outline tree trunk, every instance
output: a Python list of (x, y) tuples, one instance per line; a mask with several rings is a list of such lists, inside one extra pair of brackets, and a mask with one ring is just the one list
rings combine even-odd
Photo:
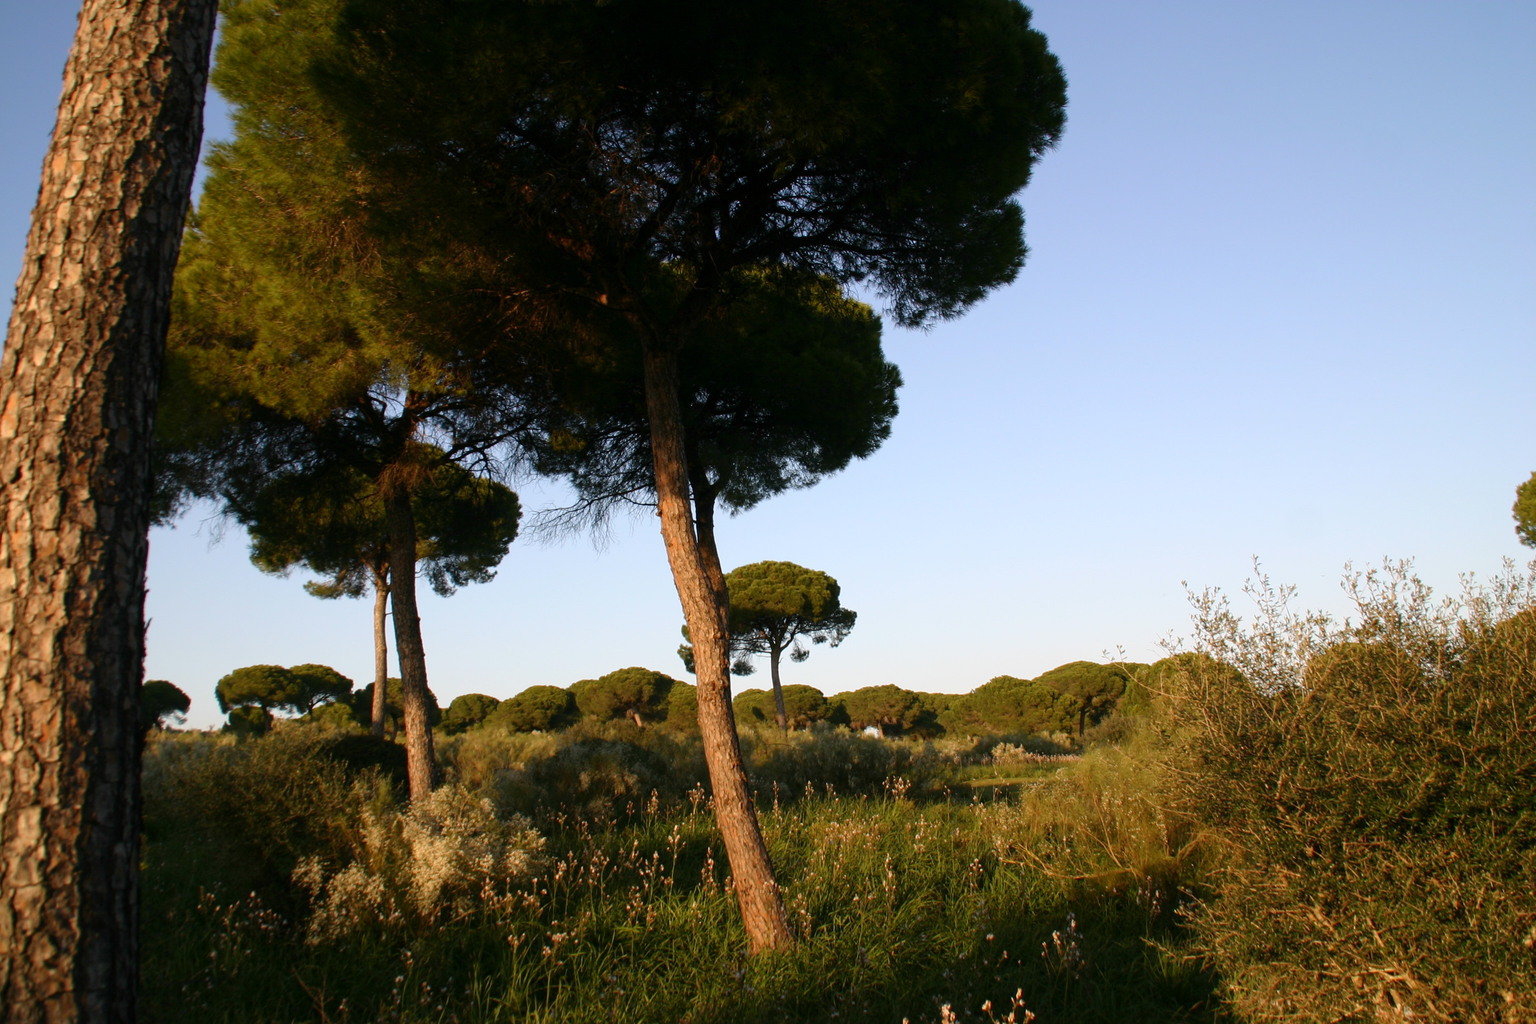
[(80, 14), (0, 365), (0, 740), (0, 1010), (7, 1021), (133, 1021), (137, 986), (139, 771), (138, 705), (143, 663), (143, 602), (151, 485), (149, 449), (175, 265), (197, 157), (216, 4), (210, 0), (86, 0)]
[(417, 537), (410, 493), (405, 485), (387, 488), (384, 498), (389, 533), (391, 568), (390, 593), (393, 612), (397, 656), (400, 664), (402, 688), (402, 713), (406, 743), (409, 793), (412, 800), (420, 799), (431, 793), (435, 779), (435, 761), (428, 709), (429, 694), (424, 650), (415, 593)]
[(783, 649), (776, 644), (770, 647), (770, 668), (772, 689), (775, 701), (776, 720), (780, 729), (787, 732), (789, 728), (784, 700), (780, 681), (779, 666)]
[(694, 649), (700, 731), (711, 782), (717, 822), (727, 853), (751, 953), (792, 945), (793, 940), (749, 790), (730, 702), (729, 671), (728, 601), (714, 543), (701, 544), (693, 520), (685, 454), (676, 353), (653, 344), (645, 351), (644, 374), (659, 513), (664, 544)]
[(375, 671), (371, 713), (371, 733), (380, 739), (384, 738), (387, 710), (388, 653), (386, 627), (389, 597), (389, 574), (387, 566), (375, 566), (373, 572), (375, 599), (373, 614), (374, 660)]

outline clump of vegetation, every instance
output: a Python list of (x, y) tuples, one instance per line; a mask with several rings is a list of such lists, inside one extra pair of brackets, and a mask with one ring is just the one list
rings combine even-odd
[(889, 791), (898, 783), (902, 793), (914, 788), (921, 791), (939, 782), (941, 764), (932, 747), (906, 742), (894, 742), (833, 727), (819, 726), (803, 731), (784, 733), (772, 728), (749, 731), (742, 737), (747, 760), (758, 794), (794, 798), (803, 792), (831, 790), (848, 795), (875, 795)]
[(448, 785), (410, 803), (404, 810), (364, 807), (361, 816), (361, 842), (351, 862), (334, 871), (318, 856), (305, 857), (295, 868), (294, 879), (308, 893), (315, 908), (307, 926), (306, 942), (311, 946), (344, 939), (363, 928), (399, 926), (408, 920), (423, 927), (470, 914), (476, 905), (502, 898), (542, 866), (544, 840), (526, 817), (498, 815), (490, 800), (472, 795), (461, 786)]
[(188, 877), (223, 876), (236, 887), (287, 879), (300, 858), (317, 854), (334, 858), (342, 857), (355, 844), (358, 812), (384, 778), (373, 769), (356, 767), (330, 752), (331, 736), (319, 730), (289, 727), (257, 741), (237, 742), (227, 736), (188, 733), (159, 736), (146, 747), (144, 762), (145, 811), (148, 853), (157, 856), (160, 840), (170, 847), (197, 847), (208, 864)]
[(1228, 845), (1215, 895), (1192, 915), (1201, 948), (1221, 972), (1230, 1006), (1245, 1020), (1323, 1021), (1385, 1019), (1498, 1022), (1530, 1019), (1536, 1008), (1536, 898), (1536, 575), (1505, 575), (1441, 602), (1403, 565), (1391, 565), (1347, 580), (1356, 615), (1344, 621), (1289, 610), (1292, 591), (1261, 579), (1250, 587), (1258, 614), (1244, 622), (1216, 592), (1196, 598), (1195, 647), (1168, 672), (1163, 722), (1172, 799)]

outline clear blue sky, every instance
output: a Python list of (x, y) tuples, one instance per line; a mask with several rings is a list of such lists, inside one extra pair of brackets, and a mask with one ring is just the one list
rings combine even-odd
[[(1438, 590), (1532, 553), (1517, 544), (1509, 512), (1515, 488), (1536, 466), (1536, 4), (1505, 0), (1318, 0), (1280, 5), (1186, 0), (1043, 0), (1032, 7), (1070, 79), (1069, 129), (1024, 195), (1032, 257), (1020, 279), (959, 320), (922, 334), (888, 328), (885, 348), (907, 379), (892, 439), (870, 459), (811, 490), (786, 495), (722, 525), (725, 564), (784, 558), (833, 573), (860, 622), (844, 645), (788, 669), (785, 678), (835, 692), (873, 683), (962, 693), (1001, 673), (1024, 676), (1117, 649), (1146, 661), (1189, 621), (1182, 583), (1238, 590), (1256, 555), (1276, 580), (1298, 584), (1305, 605), (1338, 609), (1342, 566), (1409, 557)], [(679, 609), (653, 519), (621, 522), (606, 545), (515, 543), (496, 582), (423, 603), (430, 680), (441, 701), (469, 691), (506, 697), (533, 683), (563, 684), (636, 663), (678, 674)], [(372, 675), (367, 602), (322, 602), (249, 566), (244, 538), (233, 529), (221, 540), (195, 517), (152, 536), (147, 673), (189, 691), (194, 725), (214, 722), (213, 683), (242, 664), (326, 662), (363, 683)], [(0, 7), (0, 277), (14, 282), (73, 24), (73, 4), (4, 0)], [(533, 483), (519, 488), (530, 508), (559, 501), (559, 494)]]

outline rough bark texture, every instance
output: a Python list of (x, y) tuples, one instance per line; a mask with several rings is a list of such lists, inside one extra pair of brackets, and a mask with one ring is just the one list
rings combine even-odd
[(65, 74), (56, 129), (45, 164), (0, 371), (0, 681), (0, 1002), (6, 1021), (132, 1021), (137, 987), (138, 699), (142, 680), (144, 583), (151, 484), (148, 450), (176, 260), (196, 162), (216, 5), (212, 0), (85, 0)]
[(387, 711), (388, 654), (386, 629), (389, 594), (388, 572), (386, 568), (374, 572), (375, 603), (373, 613), (374, 653), (375, 672), (371, 714), (371, 729), (373, 736), (384, 738)]
[(419, 799), (429, 794), (434, 786), (435, 758), (428, 712), (428, 687), (425, 656), (415, 592), (417, 536), (410, 492), (405, 486), (386, 489), (385, 500), (390, 543), (391, 593), (397, 656), (400, 664), (402, 691), (402, 714), (406, 741), (408, 780), (411, 800)]
[(707, 516), (702, 524), (706, 544), (695, 529), (686, 464), (676, 356), (672, 352), (652, 350), (645, 355), (645, 385), (662, 535), (694, 650), (700, 731), (710, 777), (717, 821), (724, 842), (751, 952), (791, 946), (793, 939), (750, 794), (731, 707), (729, 687), (728, 598)]

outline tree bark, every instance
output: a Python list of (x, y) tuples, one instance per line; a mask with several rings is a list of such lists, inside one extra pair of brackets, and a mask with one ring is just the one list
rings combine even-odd
[(709, 772), (717, 822), (725, 846), (751, 953), (790, 946), (793, 940), (749, 790), (730, 701), (729, 668), (728, 600), (711, 531), (706, 545), (695, 530), (687, 470), (676, 351), (653, 343), (644, 355), (644, 376), (661, 531), (694, 650), (700, 731)]
[(375, 672), (371, 714), (371, 733), (380, 739), (384, 738), (387, 710), (388, 653), (386, 630), (389, 598), (389, 574), (387, 565), (374, 567), (373, 576), (375, 599), (373, 614), (374, 662)]
[(58, 118), (47, 157), (0, 370), (0, 688), (0, 1006), (7, 1021), (133, 1021), (137, 986), (137, 862), (140, 819), (138, 705), (143, 659), (143, 604), (151, 483), (149, 450), (175, 264), (197, 158), (216, 4), (211, 0), (85, 0), (65, 73)]
[(780, 729), (787, 732), (789, 727), (787, 718), (787, 714), (780, 681), (779, 667), (783, 648), (774, 643), (770, 648), (770, 670), (772, 689), (775, 702), (777, 724)]
[(435, 780), (435, 758), (428, 709), (429, 694), (425, 656), (415, 592), (417, 537), (410, 490), (402, 484), (385, 489), (384, 499), (389, 533), (391, 569), (390, 591), (397, 654), (400, 664), (402, 688), (402, 712), (406, 742), (408, 783), (411, 800), (424, 798), (432, 791)]

